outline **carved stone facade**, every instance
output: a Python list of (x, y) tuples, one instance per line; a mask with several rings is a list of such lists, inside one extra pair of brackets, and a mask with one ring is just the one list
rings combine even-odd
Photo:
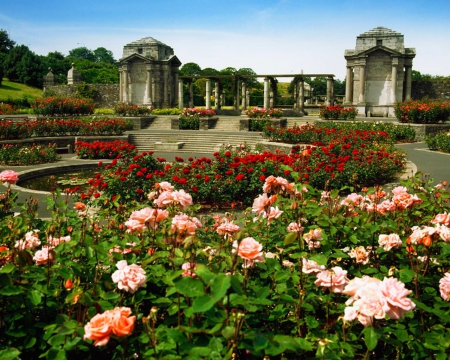
[(181, 63), (175, 55), (172, 48), (150, 37), (147, 37), (124, 46), (122, 59), (119, 60), (120, 83), (120, 101), (130, 103), (137, 105), (150, 105), (157, 108), (167, 108), (176, 106), (178, 102), (178, 73)]
[(347, 62), (345, 105), (352, 105), (358, 108), (359, 116), (394, 116), (394, 106), (396, 102), (411, 99), (412, 63), (416, 53), (414, 48), (404, 48), (404, 35), (381, 26), (357, 36), (355, 50), (345, 50), (345, 58)]

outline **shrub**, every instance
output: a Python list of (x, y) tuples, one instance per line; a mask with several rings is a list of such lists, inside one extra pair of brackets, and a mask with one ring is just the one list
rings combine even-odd
[(142, 106), (134, 105), (123, 102), (115, 106), (114, 110), (117, 115), (126, 116), (140, 116), (147, 115), (151, 114), (153, 110), (153, 106)]
[(245, 112), (248, 118), (257, 120), (266, 119), (278, 118), (282, 117), (283, 113), (284, 112), (280, 109), (276, 108), (267, 109), (256, 107), (254, 107), (250, 110), (246, 110)]
[(167, 108), (163, 109), (153, 109), (152, 114), (157, 115), (179, 115), (181, 114), (183, 110), (178, 108)]
[(179, 118), (179, 129), (188, 130), (199, 130), (200, 118), (208, 118), (214, 116), (215, 114), (214, 110), (210, 109), (192, 108), (184, 108)]
[(440, 132), (436, 134), (431, 136), (427, 136), (425, 137), (425, 141), (427, 144), (430, 150), (436, 150), (448, 153), (450, 153), (450, 132)]
[[(6, 359), (20, 358), (117, 359), (199, 359), (208, 358), (261, 359), (265, 357), (289, 359), (417, 359), (446, 359), (450, 334), (449, 304), (450, 224), (447, 203), (450, 196), (445, 183), (435, 187), (417, 178), (404, 183), (388, 195), (379, 187), (346, 196), (338, 191), (323, 192), (301, 182), (292, 185), (284, 178), (269, 177), (260, 184), (260, 194), (238, 221), (235, 214), (197, 217), (189, 193), (171, 188), (171, 183), (160, 183), (142, 196), (147, 200), (141, 206), (130, 200), (123, 205), (117, 203), (118, 195), (107, 202), (107, 211), (91, 211), (107, 201), (95, 193), (87, 204), (79, 202), (74, 207), (48, 199), (54, 215), (51, 219), (38, 219), (32, 202), (15, 215), (2, 210), (9, 207), (14, 196), (9, 187), (0, 200), (2, 245), (0, 251), (2, 287), (0, 293), (3, 327), (1, 356)], [(0, 180), (14, 179), (0, 172)]]
[(56, 144), (40, 145), (33, 144), (31, 145), (24, 145), (20, 144), (16, 145), (9, 144), (5, 144), (0, 146), (0, 164), (4, 165), (13, 166), (35, 165), (36, 164), (56, 162), (60, 157), (57, 153), (56, 148)]
[(97, 141), (89, 142), (79, 141), (75, 142), (75, 151), (78, 157), (82, 159), (116, 159), (119, 155), (124, 156), (133, 156), (137, 155), (137, 151), (135, 146), (131, 144), (126, 141), (121, 140), (109, 141), (105, 141), (95, 140)]
[(16, 110), (15, 109), (12, 105), (8, 104), (0, 103), (0, 115), (9, 115), (14, 114)]
[(324, 106), (320, 107), (319, 117), (326, 120), (354, 120), (359, 111), (354, 107), (342, 107), (339, 103), (338, 105)]
[(31, 106), (33, 109), (35, 114), (50, 116), (61, 115), (59, 116), (76, 115), (87, 115), (92, 114), (96, 105), (92, 100), (85, 99), (69, 98), (49, 97), (44, 98), (39, 98), (35, 100)]
[(397, 102), (394, 109), (395, 115), (400, 122), (405, 123), (423, 123), (421, 124), (447, 122), (450, 115), (450, 103), (437, 101), (424, 100), (420, 101), (414, 100), (409, 100), (402, 103), (401, 102)]

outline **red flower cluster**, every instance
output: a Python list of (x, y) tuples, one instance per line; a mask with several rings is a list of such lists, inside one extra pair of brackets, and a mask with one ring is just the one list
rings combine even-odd
[(123, 156), (133, 156), (137, 154), (136, 146), (122, 140), (108, 141), (101, 141), (97, 140), (91, 143), (87, 142), (79, 141), (75, 143), (75, 151), (78, 157), (84, 159), (115, 159), (119, 154)]

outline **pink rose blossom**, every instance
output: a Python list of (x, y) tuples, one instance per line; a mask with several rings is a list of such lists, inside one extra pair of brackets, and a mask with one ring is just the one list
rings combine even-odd
[(405, 288), (405, 284), (401, 282), (395, 278), (384, 278), (379, 286), (381, 294), (384, 296), (389, 306), (389, 310), (385, 313), (392, 319), (398, 319), (402, 318), (405, 312), (411, 311), (415, 308), (415, 304), (407, 297), (412, 291)]
[(37, 234), (40, 230), (35, 230), (26, 233), (24, 239), (18, 240), (15, 244), (15, 248), (18, 248), (19, 250), (32, 249), (40, 245), (41, 243)]
[(449, 241), (450, 243), (450, 228), (446, 226), (438, 224), (439, 225), (436, 225), (437, 232), (442, 240), (448, 243)]
[(240, 227), (232, 222), (230, 222), (226, 221), (217, 227), (216, 231), (217, 233), (225, 238), (231, 237), (232, 236), (241, 229), (240, 228)]
[(288, 231), (286, 232), (295, 232), (302, 233), (304, 229), (299, 223), (291, 222), (288, 226), (286, 230)]
[(330, 270), (326, 270), (322, 271), (316, 275), (317, 279), (315, 282), (316, 285), (322, 287), (328, 287), (332, 292), (337, 293), (341, 293), (348, 282), (347, 276), (347, 271), (342, 269), (341, 267), (334, 267)]
[(183, 271), (182, 276), (188, 276), (194, 278), (197, 276), (192, 270), (196, 270), (196, 265), (194, 264), (188, 263), (184, 263), (182, 266)]
[(400, 186), (396, 187), (392, 189), (392, 193), (395, 195), (399, 195), (406, 194), (408, 193), (408, 189), (405, 187)]
[(169, 213), (165, 210), (157, 209), (153, 209), (148, 207), (140, 210), (133, 211), (128, 221), (125, 222), (125, 226), (127, 226), (127, 232), (139, 232), (145, 230), (148, 226), (154, 230), (158, 228), (158, 224), (169, 217)]
[(278, 219), (281, 215), (284, 212), (278, 209), (280, 208), (276, 207), (270, 207), (270, 208), (266, 215), (262, 217), (268, 218), (267, 219), (269, 224), (272, 220)]
[(447, 214), (447, 212), (442, 213), (444, 214), (437, 214), (431, 222), (431, 223), (436, 224), (442, 224), (448, 226), (450, 226), (450, 214)]
[(289, 191), (290, 187), (290, 186), (289, 182), (285, 179), (281, 177), (276, 177), (276, 178), (272, 175), (271, 175), (265, 179), (265, 183), (263, 186), (263, 191), (266, 193), (272, 193), (279, 194), (286, 191)]
[(116, 267), (119, 269), (112, 274), (112, 278), (113, 282), (118, 284), (118, 288), (126, 291), (131, 293), (135, 293), (139, 287), (144, 287), (146, 279), (145, 272), (139, 265), (134, 264), (128, 265), (126, 260), (122, 260), (116, 263)]
[(397, 248), (402, 247), (402, 242), (399, 236), (398, 235), (393, 233), (388, 235), (384, 234), (380, 234), (378, 242), (380, 246), (383, 246), (384, 250), (387, 251), (391, 250), (393, 248)]
[(440, 293), (443, 300), (448, 301), (450, 300), (450, 273), (445, 273), (444, 277), (440, 279), (439, 284)]
[(160, 182), (155, 185), (155, 187), (161, 189), (163, 191), (173, 191), (174, 189), (174, 187), (168, 182)]
[(62, 243), (68, 242), (72, 239), (71, 238), (70, 236), (65, 236), (58, 238), (54, 238), (51, 236), (49, 236), (47, 240), (48, 244), (54, 247)]
[(196, 230), (202, 227), (201, 222), (195, 217), (190, 217), (185, 214), (175, 215), (172, 220), (172, 224), (171, 229), (176, 235), (177, 241), (183, 241), (185, 237), (195, 235)]
[(36, 265), (44, 265), (50, 262), (54, 262), (54, 256), (51, 249), (47, 246), (43, 246), (41, 250), (37, 251), (33, 257), (33, 261), (35, 259)]
[(249, 267), (253, 266), (255, 262), (264, 262), (264, 259), (262, 251), (262, 245), (253, 238), (251, 237), (244, 238), (240, 243), (234, 240), (232, 253), (237, 253), (244, 261), (244, 267)]
[(369, 262), (370, 252), (366, 250), (364, 246), (360, 246), (353, 249), (349, 252), (349, 256), (356, 259), (356, 263), (361, 264), (366, 264)]
[(19, 179), (18, 178), (18, 174), (14, 171), (10, 170), (6, 170), (0, 173), (0, 182), (3, 183), (8, 183), (13, 185), (16, 184)]
[(172, 192), (172, 196), (174, 203), (178, 204), (181, 208), (182, 209), (184, 210), (189, 206), (193, 204), (192, 196), (184, 191), (182, 188), (181, 190), (175, 191)]
[(322, 265), (318, 265), (316, 261), (312, 260), (307, 260), (306, 258), (302, 258), (302, 272), (306, 274), (315, 274), (320, 272), (326, 270), (326, 267)]
[(259, 216), (264, 216), (268, 210), (269, 207), (277, 200), (277, 196), (272, 194), (269, 198), (265, 192), (264, 194), (260, 195), (256, 198), (254, 200), (252, 207), (252, 212), (256, 213)]

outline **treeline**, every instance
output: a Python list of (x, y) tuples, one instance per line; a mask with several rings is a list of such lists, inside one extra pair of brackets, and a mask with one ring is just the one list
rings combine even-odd
[(43, 84), (43, 77), (48, 73), (50, 68), (60, 84), (66, 84), (67, 80), (67, 73), (73, 63), (81, 74), (82, 80), (86, 83), (98, 83), (102, 84), (119, 82), (119, 75), (117, 63), (113, 56), (112, 52), (102, 47), (92, 50), (85, 47), (79, 47), (71, 50), (67, 56), (57, 51), (49, 52), (47, 56), (38, 55), (33, 52), (25, 45), (18, 45), (10, 38), (6, 30), (0, 30), (0, 86), (4, 77), (11, 81), (23, 83), (27, 85), (42, 88)]

